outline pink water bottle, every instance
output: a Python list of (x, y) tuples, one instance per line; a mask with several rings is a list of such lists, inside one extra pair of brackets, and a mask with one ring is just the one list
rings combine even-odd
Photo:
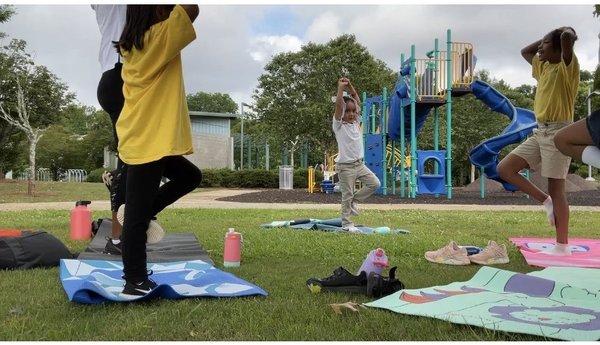
[(377, 249), (373, 250), (369, 253), (359, 269), (358, 274), (365, 270), (367, 277), (372, 271), (378, 274), (382, 273), (383, 269), (389, 266), (388, 259), (383, 249), (378, 247)]
[(70, 219), (70, 238), (74, 240), (87, 240), (91, 238), (92, 230), (92, 214), (91, 210), (86, 206), (92, 203), (89, 201), (76, 201), (75, 208), (71, 210)]
[(239, 267), (241, 259), (241, 249), (243, 240), (241, 233), (235, 232), (234, 228), (229, 228), (225, 236), (224, 253), (224, 267)]

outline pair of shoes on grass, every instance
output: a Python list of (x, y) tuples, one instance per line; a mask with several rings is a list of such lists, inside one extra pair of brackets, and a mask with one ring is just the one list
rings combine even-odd
[(372, 297), (382, 297), (393, 293), (400, 290), (404, 289), (404, 284), (395, 277), (396, 267), (391, 268), (389, 272), (389, 277), (385, 277), (372, 271), (367, 277), (366, 271), (361, 271), (359, 275), (355, 276), (343, 267), (336, 268), (332, 275), (322, 279), (312, 278), (308, 279), (306, 283), (308, 288), (314, 293), (327, 292), (339, 292), (363, 294)]
[(455, 241), (451, 241), (449, 244), (435, 251), (429, 251), (425, 253), (425, 258), (431, 262), (452, 265), (468, 265), (472, 263), (483, 265), (505, 264), (509, 262), (509, 260), (505, 244), (499, 245), (494, 241), (488, 241), (488, 245), (480, 252), (469, 256), (466, 248), (459, 246)]

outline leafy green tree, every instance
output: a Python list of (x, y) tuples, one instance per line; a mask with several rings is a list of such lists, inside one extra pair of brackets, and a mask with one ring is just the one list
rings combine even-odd
[[(29, 116), (29, 123), (34, 128), (44, 128), (53, 123), (59, 121), (63, 109), (74, 99), (74, 95), (68, 92), (67, 86), (62, 82), (44, 66), (36, 65), (26, 49), (26, 41), (13, 39), (6, 45), (0, 47), (0, 100), (11, 117), (17, 118), (17, 79), (19, 80), (24, 93)], [(20, 152), (25, 146), (25, 135), (16, 128), (4, 121), (0, 121), (0, 167), (0, 173), (19, 165)]]
[(237, 104), (232, 99), (229, 94), (219, 93), (208, 93), (200, 91), (196, 93), (187, 95), (187, 101), (189, 110), (196, 111), (214, 112), (221, 113), (236, 113), (238, 109)]
[[(382, 61), (373, 57), (366, 48), (357, 41), (355, 35), (342, 35), (324, 44), (310, 43), (303, 46), (299, 52), (278, 53), (265, 67), (265, 71), (259, 78), (259, 84), (254, 94), (257, 129), (262, 133), (262, 137), (268, 137), (277, 146), (288, 144), (298, 136), (303, 140), (311, 142), (314, 152), (320, 156), (323, 152), (336, 150), (336, 144), (331, 128), (331, 120), (334, 108), (331, 98), (336, 92), (338, 78), (343, 75), (349, 77), (360, 92), (364, 91), (370, 94), (380, 94), (384, 86), (392, 87), (396, 76)], [(276, 148), (273, 152), (280, 151)]]

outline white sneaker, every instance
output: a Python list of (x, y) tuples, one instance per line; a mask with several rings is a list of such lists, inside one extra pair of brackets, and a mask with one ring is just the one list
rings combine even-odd
[(457, 245), (455, 241), (451, 241), (449, 244), (439, 249), (434, 251), (430, 251), (426, 252), (424, 256), (427, 260), (431, 262), (452, 265), (469, 265), (470, 261), (468, 257), (466, 249)]
[(509, 263), (509, 258), (507, 254), (507, 250), (505, 244), (499, 245), (494, 241), (488, 241), (488, 244), (480, 253), (469, 256), (469, 260), (474, 263), (482, 265), (486, 265), (503, 264)]
[[(147, 243), (152, 244), (160, 242), (164, 238), (165, 234), (165, 230), (154, 220), (150, 220), (149, 225), (147, 231)], [(119, 207), (117, 214), (117, 219), (120, 225), (122, 226), (124, 222), (125, 204), (124, 204)]]
[(351, 215), (357, 216), (361, 213), (360, 212), (358, 208), (358, 204), (354, 201), (351, 203), (350, 210)]
[(354, 225), (351, 225), (341, 228), (345, 231), (347, 231), (351, 233), (361, 233), (361, 230), (355, 226)]

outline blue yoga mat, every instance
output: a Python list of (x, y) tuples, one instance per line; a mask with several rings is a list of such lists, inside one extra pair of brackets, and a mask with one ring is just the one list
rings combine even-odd
[[(348, 232), (342, 229), (342, 222), (341, 218), (334, 218), (325, 220), (315, 219), (305, 219), (285, 221), (275, 221), (261, 225), (262, 228), (286, 228), (306, 230), (319, 230), (333, 232)], [(388, 227), (378, 227), (374, 228), (361, 225), (356, 226), (362, 234), (407, 234), (411, 232), (403, 229), (391, 229)]]
[(96, 304), (109, 301), (120, 302), (150, 299), (155, 298), (177, 299), (193, 297), (239, 297), (257, 295), (267, 296), (266, 292), (259, 287), (243, 280), (230, 273), (224, 272), (201, 260), (159, 263), (149, 264), (149, 269), (153, 271), (151, 278), (158, 284), (157, 288), (148, 295), (140, 297), (135, 297), (121, 294), (124, 284), (122, 262), (98, 260), (77, 260), (65, 259), (60, 261), (60, 279), (70, 301), (87, 304)]

